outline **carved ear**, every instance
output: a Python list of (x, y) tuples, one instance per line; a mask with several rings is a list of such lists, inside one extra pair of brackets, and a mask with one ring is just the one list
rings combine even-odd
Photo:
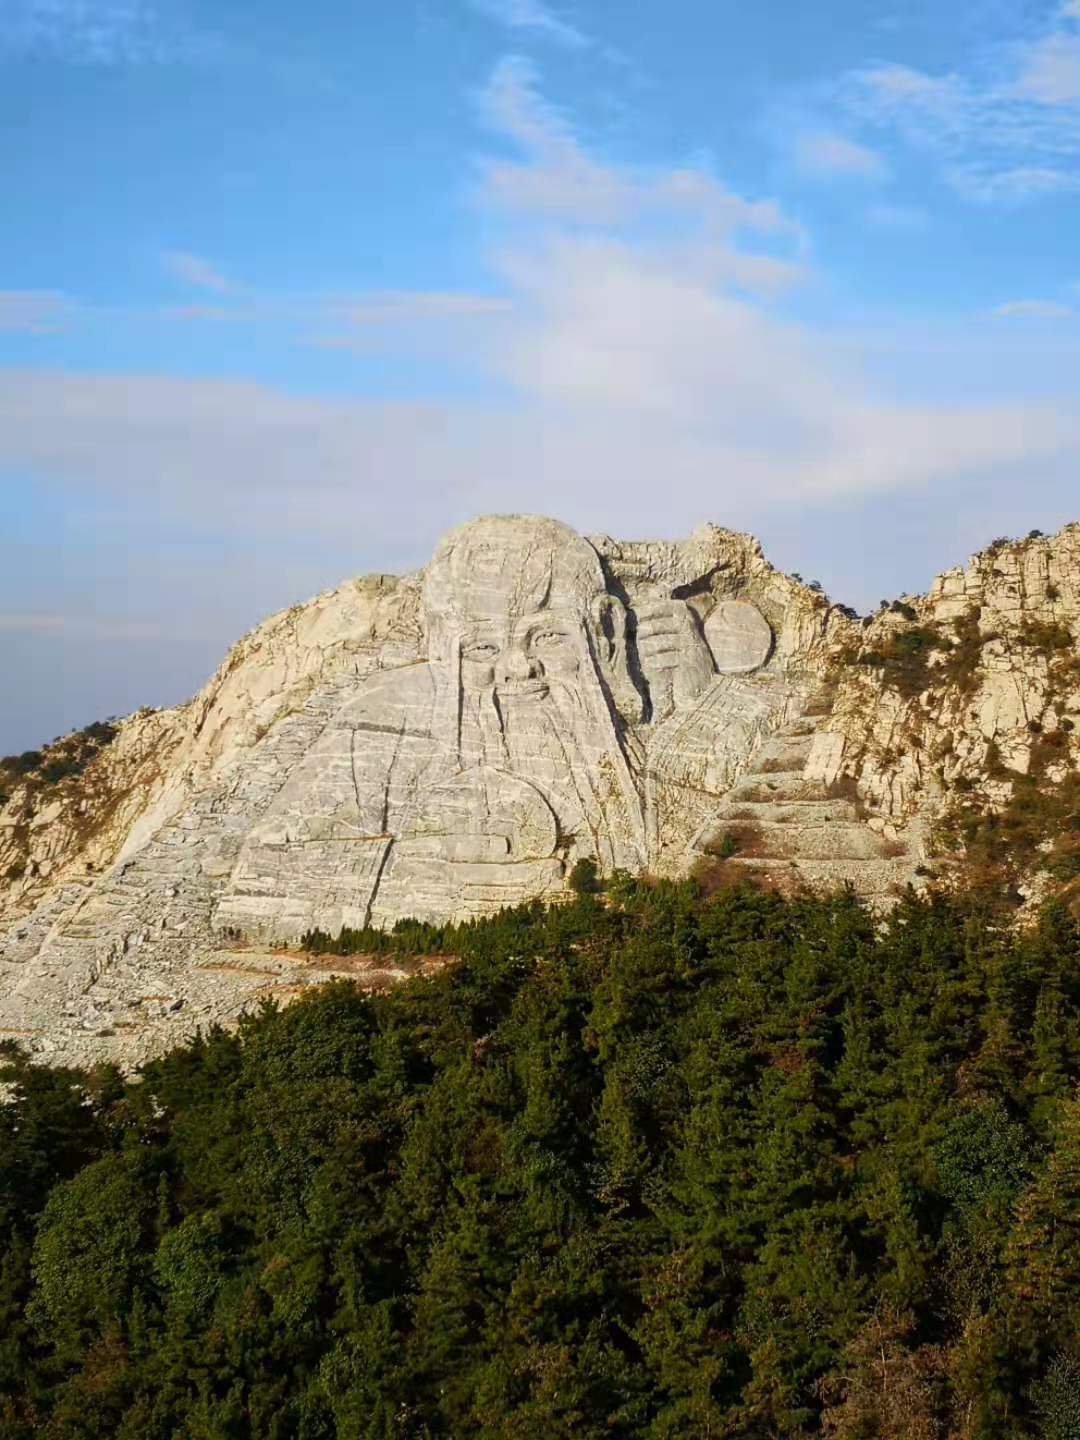
[(609, 595), (600, 595), (592, 603), (591, 612), (593, 641), (604, 684), (615, 707), (625, 720), (632, 724), (640, 722), (645, 711), (645, 703), (631, 676), (627, 657), (626, 636), (628, 620), (627, 612), (621, 601)]
[(606, 670), (617, 664), (625, 651), (626, 613), (622, 605), (610, 595), (600, 595), (595, 598), (592, 605), (592, 627), (596, 642), (598, 658)]

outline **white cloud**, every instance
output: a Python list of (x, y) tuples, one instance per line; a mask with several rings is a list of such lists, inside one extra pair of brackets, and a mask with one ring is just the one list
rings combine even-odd
[[(951, 517), (959, 487), (979, 488), (990, 515), (995, 494), (1030, 496), (1032, 477), (1080, 453), (1080, 409), (1073, 405), (972, 398), (965, 365), (934, 359), (935, 341), (925, 340), (927, 364), (896, 362), (890, 326), (877, 324), (873, 334), (835, 336), (789, 318), (784, 296), (810, 272), (812, 247), (799, 221), (769, 197), (735, 194), (703, 163), (670, 168), (616, 165), (544, 97), (531, 66), (509, 59), (496, 68), (483, 100), (499, 155), (479, 162), (474, 197), (493, 242), (490, 293), (410, 292), (265, 298), (237, 288), (207, 259), (174, 251), (170, 273), (193, 287), (191, 317), (280, 323), (297, 334), (316, 325), (337, 330), (318, 343), (358, 346), (372, 331), (437, 351), (458, 379), (463, 355), (489, 382), (450, 402), (331, 399), (238, 380), (0, 370), (0, 466), (60, 495), (94, 530), (76, 552), (108, 582), (129, 569), (121, 545), (152, 557), (195, 536), (213, 552), (208, 588), (183, 577), (174, 613), (228, 583), (279, 604), (296, 596), (274, 590), (283, 556), (334, 567), (324, 576), (421, 562), (445, 525), (482, 511), (543, 508), (587, 530), (681, 534), (704, 517), (756, 529), (767, 514), (794, 528), (824, 505), (862, 522), (876, 496), (888, 497), (896, 512), (922, 495), (928, 520), (908, 549), (928, 548), (934, 517)], [(1009, 122), (994, 99), (992, 164), (971, 148), (987, 97), (968, 78), (927, 76), (895, 67), (859, 84), (866, 116), (897, 125), (890, 105), (959, 172), (969, 166), (972, 187), (1046, 188), (1072, 163), (1069, 151), (1022, 143), (1037, 107), (1025, 100)], [(11, 573), (0, 632), (77, 637), (75, 607), (47, 590), (31, 596)], [(0, 296), (0, 318), (49, 326), (62, 296)], [(1039, 328), (984, 320), (980, 349), (997, 357), (1026, 337), (1034, 355)], [(926, 217), (882, 204), (866, 212), (869, 223), (911, 229)], [(130, 588), (135, 627), (158, 578)], [(833, 542), (827, 518), (811, 539), (819, 554)], [(99, 558), (94, 539), (102, 534), (116, 547)], [(215, 646), (234, 637), (215, 629)]]
[(336, 324), (352, 327), (409, 327), (485, 318), (506, 313), (512, 307), (510, 299), (501, 295), (451, 291), (383, 290), (350, 295), (316, 294), (294, 296), (241, 292), (204, 261), (187, 255), (170, 258), (169, 270), (186, 283), (226, 292), (231, 297), (229, 303), (197, 302), (163, 307), (160, 313), (170, 317), (189, 320), (285, 322), (302, 326)]
[(958, 168), (951, 173), (958, 186), (977, 198), (988, 201), (1021, 202), (1080, 190), (1080, 173), (1050, 166), (1018, 166), (988, 173), (981, 169)]
[(590, 45), (590, 40), (579, 28), (561, 16), (540, 0), (468, 0), (472, 8), (501, 24), (515, 30), (534, 31), (572, 48), (584, 48)]
[[(946, 563), (964, 552), (956, 515), (995, 515), (994, 531), (1046, 523), (1051, 504), (1070, 504), (1080, 433), (1075, 393), (1060, 403), (1009, 400), (1011, 388), (1037, 394), (1047, 327), (982, 317), (965, 328), (913, 324), (906, 340), (880, 321), (862, 334), (825, 333), (789, 317), (785, 291), (809, 269), (810, 243), (799, 224), (772, 200), (733, 194), (704, 166), (648, 170), (615, 165), (596, 153), (540, 93), (532, 71), (502, 66), (487, 110), (507, 155), (482, 166), (474, 198), (494, 245), (490, 291), (227, 297), (231, 319), (292, 340), (315, 323), (338, 330), (321, 344), (396, 344), (453, 372), (453, 400), (328, 398), (240, 380), (0, 369), (0, 467), (79, 520), (44, 558), (0, 573), (0, 635), (21, 707), (0, 705), (0, 723), (27, 739), (139, 703), (178, 699), (201, 679), (240, 631), (262, 613), (353, 572), (408, 569), (423, 562), (440, 530), (479, 512), (543, 509), (589, 532), (684, 535), (701, 519), (788, 535), (790, 559), (852, 589), (858, 602), (929, 576), (928, 553)], [(1080, 368), (1073, 325), (1057, 325), (1051, 381), (1064, 390)], [(222, 310), (210, 293), (194, 295), (199, 312)], [(481, 384), (460, 385), (463, 359), (480, 375)], [(980, 362), (990, 378), (970, 383)]]
[(1038, 299), (1024, 299), (1007, 302), (996, 307), (994, 314), (1001, 317), (1044, 319), (1061, 319), (1070, 317), (1074, 312), (1070, 306), (1057, 302)]
[(227, 278), (211, 262), (200, 256), (184, 251), (168, 251), (162, 257), (162, 264), (166, 272), (181, 282), (197, 288), (213, 290), (222, 293), (230, 291), (232, 287)]
[(865, 90), (870, 105), (879, 107), (886, 117), (900, 119), (911, 117), (914, 123), (925, 123), (926, 117), (933, 117), (950, 130), (963, 121), (972, 101), (966, 83), (954, 74), (935, 77), (908, 66), (897, 64), (881, 64), (854, 73), (853, 80)]
[(464, 354), (477, 346), (476, 330), (510, 314), (513, 302), (506, 296), (460, 292), (386, 291), (320, 302), (310, 309), (306, 324), (317, 327), (307, 338), (307, 343), (322, 348), (372, 352), (390, 347), (418, 352), (448, 346), (451, 335)]
[(170, 0), (161, 5), (145, 0), (6, 0), (0, 20), (0, 50), (84, 64), (114, 65), (142, 63), (162, 63), (193, 59), (206, 52), (210, 40), (195, 35), (183, 24), (182, 17), (170, 15)]
[(815, 178), (852, 178), (877, 181), (887, 178), (889, 168), (877, 152), (844, 136), (831, 133), (817, 133), (801, 136), (796, 147), (796, 160), (803, 173)]
[(1080, 35), (1057, 33), (1046, 37), (1032, 46), (1026, 53), (1024, 66), (1017, 82), (1017, 91), (1044, 105), (1051, 106), (1073, 105), (1080, 101)]
[(593, 161), (582, 149), (567, 122), (537, 93), (535, 68), (523, 57), (513, 56), (500, 60), (480, 98), (482, 112), (492, 128), (515, 143), (527, 161), (489, 161), (484, 168), (485, 198), (503, 203), (509, 210), (528, 210), (586, 222), (607, 223), (616, 221), (634, 205), (633, 190), (623, 177)]
[[(805, 265), (806, 236), (775, 202), (736, 196), (703, 170), (634, 171), (602, 162), (542, 99), (530, 72), (500, 67), (490, 113), (518, 154), (485, 169), (476, 201), (506, 226), (494, 257), (499, 296), (381, 294), (338, 301), (358, 330), (387, 321), (466, 320), (477, 327), (469, 354), (482, 359), (499, 399), (401, 404), (312, 397), (239, 381), (0, 372), (0, 462), (57, 483), (123, 493), (124, 506), (178, 512), (246, 537), (362, 537), (373, 556), (473, 512), (542, 507), (588, 528), (633, 530), (679, 532), (706, 515), (744, 524), (769, 505), (784, 508), (938, 485), (1009, 466), (1020, 468), (1080, 447), (1080, 418), (1049, 404), (948, 403), (934, 379), (926, 377), (926, 399), (899, 401), (867, 380), (857, 347), (785, 319), (775, 293)], [(442, 345), (455, 362), (460, 346), (452, 329)], [(595, 192), (575, 183), (583, 173), (595, 177)]]
[(520, 57), (507, 57), (497, 65), (480, 101), (489, 123), (519, 150), (515, 160), (488, 160), (483, 167), (482, 201), (519, 218), (539, 216), (563, 224), (603, 229), (647, 222), (694, 226), (697, 258), (706, 261), (711, 250), (724, 269), (740, 264), (746, 277), (755, 269), (772, 284), (782, 273), (785, 284), (796, 274), (791, 257), (743, 256), (733, 246), (734, 237), (750, 234), (769, 237), (799, 253), (805, 246), (804, 230), (772, 200), (746, 200), (722, 186), (703, 168), (680, 168), (661, 171), (636, 171), (603, 163), (587, 151), (565, 118), (540, 95), (534, 66)]
[(1048, 407), (902, 405), (875, 398), (849, 382), (825, 344), (672, 277), (642, 273), (629, 257), (597, 252), (591, 258), (571, 253), (532, 297), (540, 313), (513, 339), (502, 361), (522, 403), (510, 408), (326, 401), (245, 382), (140, 376), (82, 376), (51, 372), (0, 372), (0, 466), (26, 468), (42, 482), (112, 496), (132, 522), (140, 514), (168, 527), (176, 516), (251, 547), (255, 566), (262, 540), (336, 544), (354, 534), (361, 564), (378, 565), (380, 552), (406, 543), (423, 549), (446, 524), (478, 512), (542, 508), (591, 529), (650, 532), (681, 533), (705, 516), (743, 524), (771, 505), (797, 506), (952, 481), (985, 468), (1020, 468), (1078, 444), (1078, 423)]
[(0, 331), (12, 331), (38, 335), (54, 334), (63, 328), (65, 321), (69, 319), (74, 307), (66, 297), (58, 292), (38, 291), (0, 291)]
[(1070, 22), (1080, 16), (1080, 0), (1072, 0), (1054, 24), (1020, 43), (985, 47), (962, 68), (937, 74), (895, 63), (877, 64), (849, 74), (839, 89), (847, 118), (877, 132), (890, 131), (938, 158), (945, 178), (962, 194), (980, 201), (1012, 203), (1080, 190), (1080, 36)]

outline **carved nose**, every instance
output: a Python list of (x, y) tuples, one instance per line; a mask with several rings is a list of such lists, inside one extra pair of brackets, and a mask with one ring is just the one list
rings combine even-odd
[(539, 672), (536, 662), (519, 649), (513, 649), (503, 654), (500, 658), (497, 673), (498, 681), (513, 682), (537, 678)]

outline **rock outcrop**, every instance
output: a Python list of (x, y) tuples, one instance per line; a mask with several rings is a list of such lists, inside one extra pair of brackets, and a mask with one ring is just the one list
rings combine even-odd
[(999, 880), (1017, 886), (1017, 898), (1036, 900), (1048, 892), (1047, 877), (1067, 884), (1080, 876), (1076, 837), (1080, 829), (1080, 743), (1080, 525), (1071, 524), (1050, 538), (1035, 532), (1020, 542), (998, 541), (968, 563), (937, 578), (925, 597), (904, 596), (865, 622), (857, 645), (841, 648), (834, 672), (839, 682), (830, 727), (839, 740), (824, 777), (855, 782), (861, 797), (889, 827), (920, 831), (932, 871), (945, 880), (961, 860), (965, 882), (981, 864), (997, 871)]
[(306, 931), (471, 917), (537, 896), (559, 897), (577, 860), (671, 876), (718, 855), (730, 869), (783, 885), (852, 886), (878, 906), (956, 861), (957, 839), (1014, 798), (1016, 781), (1069, 788), (1080, 699), (1075, 635), (1080, 631), (1080, 527), (990, 551), (938, 580), (926, 597), (904, 597), (866, 621), (769, 565), (752, 537), (705, 525), (684, 542), (616, 542), (537, 517), (491, 517), (450, 531), (420, 575), (358, 579), (269, 619), (238, 644), (202, 692), (185, 707), (133, 716), (73, 774), (43, 784), (41, 766), (8, 778), (0, 828), (0, 1034), (74, 1063), (114, 1056), (129, 1064), (206, 1023), (230, 1021), (250, 1001), (326, 977), (296, 947)]

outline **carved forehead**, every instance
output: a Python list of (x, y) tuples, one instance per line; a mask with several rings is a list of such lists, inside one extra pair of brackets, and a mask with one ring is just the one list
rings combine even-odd
[(606, 588), (597, 551), (570, 527), (542, 517), (485, 517), (452, 530), (440, 541), (426, 575), (423, 598), (428, 612), (471, 620), (526, 615), (552, 608), (588, 613), (592, 600)]

